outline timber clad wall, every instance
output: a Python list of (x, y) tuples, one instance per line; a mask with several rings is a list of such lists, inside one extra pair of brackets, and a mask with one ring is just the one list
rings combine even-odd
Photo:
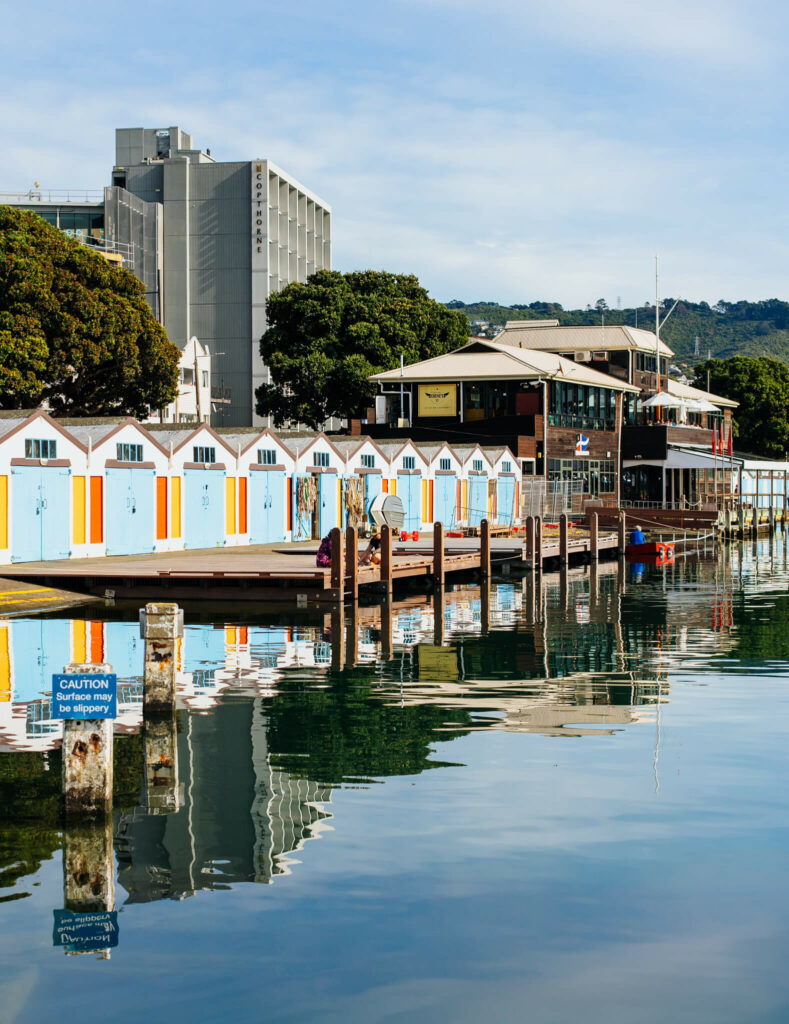
[(586, 431), (578, 429), (550, 427), (549, 433), (547, 457), (553, 459), (571, 459), (575, 457), (575, 451), (579, 433), (589, 438), (589, 458), (596, 459), (617, 459), (617, 436), (615, 432), (597, 431)]

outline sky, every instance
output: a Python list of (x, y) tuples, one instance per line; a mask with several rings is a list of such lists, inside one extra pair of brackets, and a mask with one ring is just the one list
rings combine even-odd
[(181, 127), (218, 160), (270, 159), (328, 202), (333, 210), (333, 268), (343, 271), (370, 268), (415, 273), (434, 298), (526, 303), (543, 299), (581, 308), (603, 296), (611, 307), (640, 305), (655, 296), (654, 256), (660, 257), (660, 295), (695, 300), (789, 298), (786, 128), (789, 7), (774, 0), (668, 0), (644, 5), (618, 0), (390, 0), (386, 3), (263, 0), (221, 3), (140, 0), (132, 6), (87, 1), (75, 7), (42, 0), (33, 13), (23, 5), (6, 6), (0, 33), (0, 191), (101, 187), (110, 183), (115, 127)]

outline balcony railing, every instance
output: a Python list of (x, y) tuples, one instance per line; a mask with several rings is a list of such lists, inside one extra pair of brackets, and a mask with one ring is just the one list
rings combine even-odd
[(577, 429), (589, 429), (612, 432), (615, 431), (615, 421), (603, 418), (572, 415), (549, 414), (548, 419), (549, 426)]
[(0, 203), (13, 204), (37, 203), (54, 205), (64, 203), (103, 203), (104, 195), (103, 189), (86, 189), (42, 190), (33, 188), (26, 192), (0, 192)]

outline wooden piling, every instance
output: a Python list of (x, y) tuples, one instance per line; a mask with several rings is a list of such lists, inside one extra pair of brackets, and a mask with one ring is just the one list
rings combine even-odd
[(385, 597), (381, 605), (381, 636), (382, 660), (388, 661), (392, 659), (393, 655), (393, 612), (391, 596)]
[(434, 585), (439, 588), (443, 588), (445, 581), (444, 535), (444, 525), (440, 522), (435, 522), (433, 532), (433, 569)]
[(433, 593), (434, 636), (434, 645), (438, 647), (443, 646), (444, 640), (444, 603), (445, 595), (442, 587), (436, 587)]
[[(68, 719), (64, 721), (62, 760), (62, 786), (65, 814), (68, 819), (99, 819), (111, 813), (113, 788), (113, 719)], [(112, 666), (107, 664), (68, 664), (64, 670), (64, 674), (73, 675), (113, 674)]]
[(741, 503), (738, 509), (738, 522), (739, 536), (741, 541), (743, 540), (745, 533), (745, 511), (744, 507)]
[(358, 616), (358, 602), (353, 602), (348, 606), (346, 618), (345, 638), (346, 646), (345, 663), (347, 667), (355, 667), (358, 662), (359, 627)]
[(331, 667), (333, 671), (340, 672), (345, 668), (345, 648), (344, 644), (345, 622), (344, 602), (338, 601), (331, 605), (330, 618), (331, 658)]
[(65, 908), (76, 913), (104, 913), (113, 911), (115, 906), (115, 870), (112, 827), (112, 819), (108, 816), (101, 821), (67, 827), (64, 831), (63, 854), (63, 891)]
[(481, 522), (480, 527), (480, 571), (484, 579), (490, 577), (491, 565), (490, 530), (490, 521), (485, 517)]
[(543, 525), (542, 516), (537, 516), (535, 519), (534, 561), (534, 568), (538, 571), (542, 572), (543, 556)]
[(354, 601), (358, 600), (358, 532), (355, 527), (350, 525), (346, 528), (345, 541), (345, 551), (346, 575), (348, 582), (348, 593), (350, 598)]
[(381, 529), (381, 553), (380, 578), (382, 585), (382, 589), (386, 597), (391, 598), (393, 590), (393, 563), (392, 540), (392, 529), (385, 525)]
[(525, 528), (526, 535), (525, 542), (525, 550), (526, 560), (533, 571), (535, 567), (535, 520), (533, 516), (529, 515), (526, 519)]
[(330, 573), (332, 593), (332, 598), (340, 603), (344, 601), (344, 587), (346, 566), (345, 561), (344, 542), (343, 533), (339, 527), (335, 527), (330, 531), (331, 553)]
[(183, 615), (178, 605), (173, 603), (148, 603), (140, 613), (141, 635), (144, 641), (143, 706), (144, 712), (161, 714), (174, 711), (176, 700), (176, 646), (178, 638), (183, 635)]
[(627, 530), (626, 513), (624, 510), (620, 510), (618, 526), (618, 537), (617, 548), (619, 556), (624, 556), (627, 544)]
[(599, 521), (597, 512), (592, 512), (589, 516), (589, 536), (590, 556), (591, 562), (597, 562), (599, 558)]
[(174, 713), (157, 714), (149, 712), (145, 717), (144, 726), (145, 796), (145, 807), (148, 814), (156, 815), (177, 813), (180, 805), (180, 794), (177, 749), (177, 725)]
[(569, 537), (569, 528), (568, 517), (564, 512), (559, 517), (560, 565), (566, 566), (568, 559)]
[(483, 635), (490, 633), (490, 612), (491, 588), (490, 577), (488, 576), (482, 579), (481, 588), (481, 605), (480, 609), (481, 621), (481, 631)]

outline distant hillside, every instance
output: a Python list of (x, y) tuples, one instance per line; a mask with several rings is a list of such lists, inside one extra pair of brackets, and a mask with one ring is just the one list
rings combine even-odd
[[(758, 302), (718, 302), (714, 307), (704, 303), (680, 302), (661, 331), (661, 338), (675, 351), (675, 362), (692, 364), (706, 359), (709, 349), (714, 358), (726, 358), (733, 355), (761, 356), (768, 355), (789, 363), (789, 302), (772, 299)], [(563, 325), (592, 325), (601, 323), (601, 311), (596, 308), (585, 310), (564, 310), (560, 303), (536, 302), (526, 305), (503, 306), (489, 302), (462, 303), (459, 299), (446, 304), (449, 308), (461, 310), (472, 320), (481, 320), (502, 326), (506, 320), (555, 318)], [(637, 309), (605, 310), (605, 324), (626, 324), (654, 331), (655, 307), (644, 306)], [(662, 302), (662, 315), (669, 311), (674, 302), (673, 298)], [(699, 358), (694, 360), (694, 339), (699, 336)]]

